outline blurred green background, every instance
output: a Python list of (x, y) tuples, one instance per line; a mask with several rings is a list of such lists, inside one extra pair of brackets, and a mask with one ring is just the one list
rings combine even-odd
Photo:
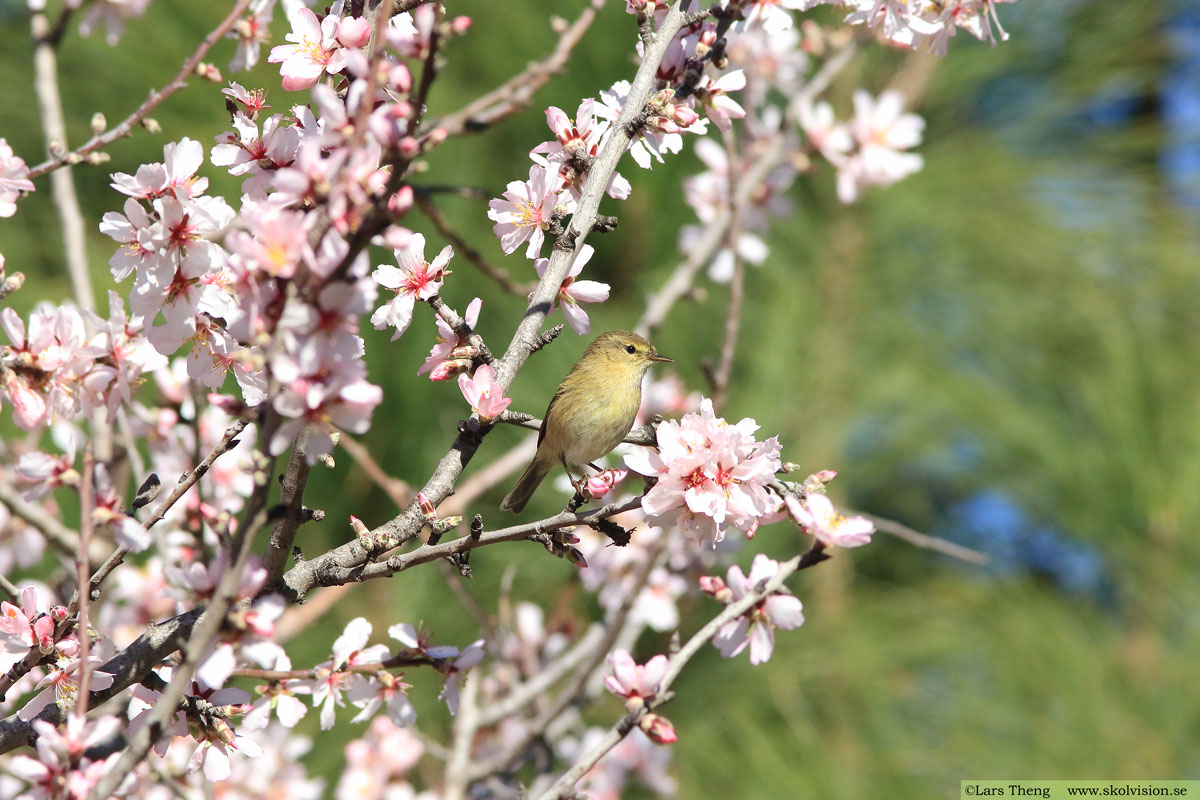
[[(783, 441), (785, 460), (839, 470), (838, 500), (990, 553), (987, 568), (964, 566), (881, 535), (870, 547), (844, 553), (793, 582), (809, 616), (802, 630), (781, 634), (771, 663), (757, 669), (707, 650), (684, 675), (668, 711), (680, 735), (674, 761), (680, 797), (921, 798), (956, 796), (960, 778), (1200, 778), (1200, 719), (1195, 682), (1200, 647), (1197, 513), (1200, 509), (1200, 406), (1197, 211), (1200, 206), (1200, 3), (1023, 0), (998, 9), (1012, 40), (994, 49), (958, 35), (944, 60), (875, 47), (864, 52), (834, 85), (831, 100), (845, 117), (853, 88), (902, 85), (926, 119), (925, 171), (850, 208), (837, 204), (829, 169), (795, 183), (796, 217), (774, 223), (768, 263), (748, 272), (746, 317), (727, 415), (752, 416)], [(73, 144), (83, 140), (95, 110), (115, 123), (171, 76), (226, 5), (158, 1), (115, 48), (69, 33), (62, 52), (60, 77)], [(553, 103), (573, 114), (579, 100), (630, 74), (631, 19), (611, 0), (563, 76), (553, 79), (525, 114), (437, 150), (419, 181), (480, 187), (491, 196), (527, 173), (526, 150), (548, 136), (541, 109)], [(630, 326), (678, 258), (674, 232), (692, 218), (678, 186), (701, 168), (690, 150), (647, 173), (624, 163), (634, 194), (601, 210), (621, 215), (618, 234), (596, 238), (590, 277), (613, 284), (613, 300), (591, 312), (596, 330)], [(367, 329), (371, 376), (388, 398), (364, 442), (388, 472), (418, 484), (449, 445), (463, 408), (454, 386), (411, 380), (431, 344), (429, 312), (418, 309), (413, 329), (397, 343)], [(474, 17), (473, 31), (453, 44), (431, 98), (431, 114), (452, 110), (550, 49), (549, 13), (574, 17), (582, 0), (452, 0), (448, 9)], [(121, 203), (106, 175), (161, 158), (161, 144), (187, 135), (207, 143), (229, 125), (218, 88), (196, 81), (153, 114), (164, 129), (114, 144), (110, 166), (76, 168), (98, 292), (113, 286), (105, 265), (114, 247), (93, 226)], [(433, 569), (359, 587), (289, 650), (297, 666), (318, 661), (349, 618), (365, 613), (377, 625), (424, 621), (444, 641), (467, 644), (472, 627)], [(65, 299), (69, 294), (46, 180), (10, 220), (0, 220), (0, 250), (30, 281), (11, 303), (24, 313), (37, 298)], [(0, 2), (0, 134), (32, 165), (44, 150), (32, 94), (27, 22), (19, 2)], [(570, 582), (572, 568), (523, 545), (476, 553), (469, 591), (490, 610), (506, 563), (520, 564), (515, 599), (586, 611)], [(344, 457), (310, 483), (307, 504), (327, 510), (327, 521), (301, 531), (308, 553), (343, 540), (349, 512), (377, 525), (396, 510)], [(694, 389), (706, 388), (699, 361), (718, 353), (727, 287), (702, 282), (703, 293), (679, 306), (655, 342)], [(505, 345), (524, 305), (480, 286), (472, 267), (459, 259), (444, 294), (458, 308), (483, 293), (481, 331), (496, 349)], [(523, 371), (513, 389), (515, 408), (537, 413), (584, 343), (569, 331)], [(439, 196), (438, 206), (487, 258), (526, 281), (533, 271), (520, 254), (503, 258), (480, 200)], [(435, 676), (412, 674), (423, 729), (436, 734), (447, 716), (433, 701)], [(275, 111), (304, 98), (279, 91), (277, 73), (265, 64), (239, 83), (267, 87)], [(778, 556), (796, 550), (799, 538), (777, 525), (753, 543)], [(526, 434), (505, 428), (489, 438), (473, 467), (487, 462)], [(312, 755), (313, 770), (336, 775), (339, 741)], [(238, 181), (208, 166), (213, 192), (236, 197)], [(416, 212), (408, 220), (439, 248), (441, 239)], [(233, 44), (226, 41), (210, 57), (224, 72)], [(475, 505), (488, 516), (501, 491)], [(558, 500), (548, 492), (536, 499), (545, 512)], [(616, 718), (615, 700), (596, 719)]]

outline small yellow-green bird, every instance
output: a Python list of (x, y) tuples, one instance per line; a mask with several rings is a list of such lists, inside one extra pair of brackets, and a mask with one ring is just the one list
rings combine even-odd
[(655, 347), (639, 335), (625, 331), (610, 331), (600, 335), (592, 342), (566, 376), (550, 402), (545, 413), (534, 458), (515, 486), (502, 501), (500, 508), (519, 513), (550, 470), (561, 463), (571, 478), (569, 464), (587, 465), (611, 451), (622, 441), (631, 429), (641, 402), (641, 387), (644, 374), (656, 362), (670, 362), (674, 360), (657, 354)]

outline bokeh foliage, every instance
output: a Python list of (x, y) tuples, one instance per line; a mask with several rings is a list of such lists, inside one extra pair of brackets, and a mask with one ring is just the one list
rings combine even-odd
[[(810, 621), (798, 632), (780, 635), (772, 662), (755, 669), (705, 653), (676, 685), (680, 696), (668, 709), (681, 737), (675, 759), (681, 797), (919, 798), (952, 796), (962, 778), (1200, 778), (1200, 717), (1187, 698), (1200, 657), (1195, 520), (1200, 509), (1200, 380), (1197, 376), (1197, 252), (1193, 209), (1178, 206), (1161, 170), (1163, 83), (1180, 54), (1168, 38), (1179, 4), (1023, 0), (999, 10), (1013, 40), (995, 49), (957, 37), (943, 62), (880, 48), (865, 53), (833, 87), (833, 102), (845, 116), (853, 87), (905, 87), (927, 119), (924, 172), (851, 208), (837, 205), (827, 169), (796, 183), (796, 217), (774, 224), (771, 259), (748, 275), (748, 308), (728, 414), (753, 417), (782, 440), (790, 462), (839, 469), (839, 499), (993, 553), (991, 569), (964, 568), (882, 536), (795, 581)], [(95, 110), (116, 121), (171, 75), (223, 9), (159, 0), (115, 48), (70, 34), (63, 49), (61, 83), (73, 141), (82, 141)], [(579, 99), (630, 75), (631, 19), (611, 0), (567, 70), (540, 93), (535, 107), (487, 132), (450, 143), (429, 158), (428, 182), (483, 188), (491, 197), (528, 171), (524, 153), (547, 135), (540, 108), (553, 103), (572, 113)], [(646, 173), (625, 162), (635, 194), (603, 210), (621, 215), (620, 232), (597, 238), (591, 277), (613, 283), (614, 299), (591, 315), (598, 330), (628, 326), (677, 258), (674, 233), (690, 217), (678, 181), (700, 167), (690, 152)], [(387, 471), (418, 484), (448, 445), (464, 408), (453, 386), (411, 380), (431, 341), (430, 314), (419, 309), (413, 327), (398, 343), (367, 330), (371, 374), (388, 398), (364, 441)], [(431, 114), (451, 110), (550, 49), (549, 13), (574, 16), (582, 1), (452, 0), (447, 6), (476, 20), (471, 34), (455, 42), (431, 98)], [(467, 643), (473, 628), (433, 568), (355, 589), (292, 654), (297, 665), (315, 662), (348, 618), (364, 613), (378, 624), (423, 620), (445, 641)], [(68, 296), (55, 221), (44, 180), (12, 220), (0, 220), (0, 252), (30, 280), (12, 304), (24, 312), (36, 298)], [(490, 608), (507, 564), (519, 570), (514, 599), (540, 601), (564, 625), (587, 603), (572, 587), (571, 568), (523, 544), (477, 552), (469, 591)], [(20, 3), (0, 3), (0, 133), (32, 164), (43, 149), (30, 84), (28, 34)], [(396, 510), (342, 455), (335, 470), (315, 475), (307, 496), (328, 518), (302, 530), (301, 546), (315, 553), (345, 538), (347, 513), (377, 524)], [(195, 81), (156, 113), (164, 135), (140, 134), (111, 148), (113, 171), (161, 158), (161, 143), (187, 135), (205, 142), (228, 126), (217, 89)], [(717, 354), (727, 289), (705, 282), (702, 293), (678, 308), (656, 342), (694, 387), (704, 388), (700, 360)], [(497, 350), (506, 344), (523, 304), (497, 294), (460, 260), (445, 292), (454, 307), (484, 294), (481, 331)], [(569, 332), (524, 369), (513, 390), (517, 408), (537, 413), (584, 343)], [(503, 259), (480, 201), (446, 196), (437, 202), (461, 233), (491, 260), (527, 280), (533, 271), (519, 255)], [(121, 206), (103, 167), (75, 169), (87, 219)], [(431, 676), (411, 675), (424, 727), (444, 724)], [(107, 290), (111, 242), (92, 229), (89, 254), (98, 290)], [(797, 548), (797, 536), (779, 525), (761, 532), (754, 544), (780, 556)], [(482, 464), (527, 434), (497, 431), (477, 457)], [(316, 751), (313, 766), (335, 775), (341, 746)], [(277, 88), (275, 71), (264, 65), (240, 83)], [(236, 196), (237, 181), (208, 167), (214, 191)], [(498, 522), (498, 492), (473, 509)], [(414, 213), (411, 224), (439, 248), (441, 239)], [(271, 89), (275, 109), (300, 98)], [(222, 68), (233, 48), (226, 42), (212, 58)], [(614, 701), (596, 719), (616, 717)]]

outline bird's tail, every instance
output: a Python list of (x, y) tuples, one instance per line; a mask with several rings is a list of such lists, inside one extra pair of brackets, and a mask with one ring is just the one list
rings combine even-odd
[(520, 513), (526, 505), (530, 498), (553, 466), (553, 462), (548, 459), (542, 459), (539, 452), (534, 458), (514, 487), (505, 497), (499, 507), (503, 510), (510, 510), (514, 513)]

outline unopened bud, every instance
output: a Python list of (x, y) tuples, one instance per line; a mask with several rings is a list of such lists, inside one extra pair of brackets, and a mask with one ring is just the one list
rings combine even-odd
[(720, 577), (712, 576), (702, 576), (699, 580), (699, 585), (702, 592), (711, 596), (721, 602), (727, 604), (733, 600), (732, 592)]
[(358, 544), (365, 550), (371, 550), (371, 539), (370, 532), (366, 525), (354, 515), (350, 515), (350, 521), (351, 527), (357, 539)]
[(574, 565), (579, 568), (583, 569), (588, 567), (588, 563), (582, 553), (576, 547), (567, 547), (564, 553), (565, 557)]
[(428, 133), (424, 140), (425, 144), (425, 149), (435, 147), (443, 143), (448, 137), (448, 131), (440, 127), (436, 127)]
[(432, 518), (436, 519), (437, 515), (436, 510), (431, 500), (427, 497), (423, 491), (419, 491), (417, 497), (418, 504), (423, 514), (427, 519)]
[(338, 24), (336, 39), (343, 46), (349, 48), (361, 48), (369, 42), (371, 34), (370, 22), (364, 17), (345, 17)]
[(678, 740), (672, 725), (664, 716), (651, 713), (641, 719), (639, 726), (651, 741), (660, 744), (670, 744)]
[[(400, 188), (388, 201), (388, 210), (394, 215), (398, 216), (406, 213), (413, 206), (413, 192), (411, 186), (405, 185)], [(411, 239), (411, 232), (406, 231), (407, 236)], [(404, 249), (402, 247), (395, 249)]]
[(140, 124), (146, 131), (152, 134), (158, 134), (162, 132), (161, 126), (155, 118), (146, 117), (141, 120)]
[(19, 272), (11, 275), (4, 279), (0, 292), (0, 296), (5, 296), (14, 292), (20, 289), (25, 281), (25, 277), (24, 273)]
[[(470, 17), (464, 16), (457, 16), (450, 22), (450, 28), (455, 34), (460, 35), (465, 34), (472, 25), (472, 21)], [(555, 24), (552, 19), (552, 26)], [(563, 31), (555, 31), (560, 33)]]
[(196, 68), (196, 73), (201, 79), (216, 83), (222, 82), (222, 77), (218, 68), (213, 64), (206, 62), (200, 62)]
[(467, 372), (473, 362), (469, 359), (450, 359), (442, 362), (433, 368), (430, 374), (431, 381), (440, 381), (449, 380), (460, 374)]
[(86, 160), (89, 165), (99, 165), (107, 162), (111, 160), (111, 156), (108, 153), (100, 151), (96, 151), (87, 155)]
[(407, 159), (415, 158), (420, 152), (420, 144), (413, 136), (405, 136), (400, 141), (397, 148), (401, 156)]
[(100, 112), (96, 112), (91, 119), (91, 129), (93, 133), (98, 135), (104, 132), (107, 128), (107, 123), (105, 115)]
[(72, 165), (76, 165), (83, 162), (84, 156), (76, 152), (70, 152), (65, 159), (66, 163)]

